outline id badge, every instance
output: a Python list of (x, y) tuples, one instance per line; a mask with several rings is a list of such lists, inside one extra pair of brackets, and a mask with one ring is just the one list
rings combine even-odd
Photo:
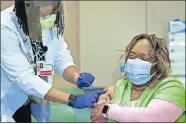
[(42, 76), (52, 76), (54, 73), (54, 68), (52, 63), (48, 63), (44, 61), (38, 61), (36, 62), (37, 68), (37, 75)]

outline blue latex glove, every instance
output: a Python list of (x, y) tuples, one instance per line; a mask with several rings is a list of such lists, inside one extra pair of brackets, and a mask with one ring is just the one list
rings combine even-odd
[(107, 92), (104, 90), (97, 90), (92, 92), (91, 92), (77, 96), (76, 100), (73, 106), (75, 108), (80, 109), (87, 108), (91, 107), (92, 108), (94, 103), (96, 103), (98, 99), (99, 95), (104, 94)]
[(77, 87), (81, 89), (84, 89), (86, 87), (92, 87), (93, 81), (94, 83), (95, 78), (92, 74), (88, 73), (80, 73), (79, 77), (78, 78), (76, 84), (77, 82)]

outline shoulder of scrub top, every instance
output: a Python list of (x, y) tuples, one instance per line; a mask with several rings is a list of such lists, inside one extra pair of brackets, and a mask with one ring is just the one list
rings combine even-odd
[(14, 6), (12, 6), (2, 11), (1, 12), (1, 28), (5, 28), (5, 27), (14, 32), (17, 32), (17, 29), (15, 24), (18, 23), (13, 20), (17, 20), (16, 21), (18, 20), (17, 15), (16, 17), (14, 10), (13, 12)]

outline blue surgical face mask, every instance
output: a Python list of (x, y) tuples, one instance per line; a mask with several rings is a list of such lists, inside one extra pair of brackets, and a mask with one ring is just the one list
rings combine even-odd
[(136, 58), (138, 59), (128, 59), (125, 65), (125, 73), (126, 73), (128, 78), (133, 84), (138, 85), (142, 85), (147, 83), (155, 73), (152, 75), (150, 75), (150, 73), (152, 65), (150, 62), (144, 61), (140, 59)]

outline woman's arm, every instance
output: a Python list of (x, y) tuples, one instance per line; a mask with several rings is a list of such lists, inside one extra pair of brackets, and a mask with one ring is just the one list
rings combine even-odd
[[(99, 104), (99, 101), (100, 103), (103, 99), (104, 100), (108, 101), (109, 98), (110, 101), (110, 103), (114, 95), (114, 92), (115, 86), (113, 85), (110, 86), (108, 86), (105, 88), (103, 89), (107, 91), (107, 93), (105, 94), (100, 95), (97, 103)], [(101, 123), (108, 122), (108, 119), (104, 119), (102, 120), (94, 121), (97, 123)]]
[[(73, 61), (73, 59), (71, 55), (69, 49), (68, 51), (68, 46), (63, 37), (61, 37), (61, 40), (58, 39), (56, 34), (54, 32), (55, 36), (54, 34), (55, 39), (51, 42), (54, 42), (53, 50), (55, 53), (54, 65), (55, 69), (55, 73), (63, 77), (66, 81), (76, 85), (78, 86), (78, 88), (88, 87), (91, 86), (95, 79), (95, 78), (92, 74), (88, 73), (80, 73), (76, 66), (75, 65)], [(86, 83), (87, 81), (88, 83), (88, 84)], [(79, 78), (80, 77), (82, 78)]]
[(68, 46), (63, 37), (60, 37), (60, 39), (58, 39), (56, 34), (55, 29), (53, 35), (54, 38), (52, 42), (53, 42), (53, 48), (52, 46), (54, 53), (55, 51), (54, 68), (55, 66), (54, 70), (56, 74), (61, 76), (67, 81), (71, 83), (76, 84), (77, 79), (78, 77), (73, 73), (77, 73), (78, 76), (79, 74), (79, 72), (74, 63), (73, 58), (71, 55), (71, 53), (69, 49), (68, 51)]
[(68, 104), (68, 100), (70, 95), (71, 94), (65, 93), (57, 89), (53, 88), (51, 88), (46, 94), (44, 98), (46, 100), (55, 102), (59, 103)]
[(108, 118), (114, 120), (118, 121), (119, 122), (174, 122), (182, 115), (183, 111), (180, 107), (174, 104), (167, 101), (158, 99), (155, 99), (150, 102), (150, 103), (147, 107), (147, 108), (134, 108), (120, 106), (115, 104), (111, 104), (108, 113)]

